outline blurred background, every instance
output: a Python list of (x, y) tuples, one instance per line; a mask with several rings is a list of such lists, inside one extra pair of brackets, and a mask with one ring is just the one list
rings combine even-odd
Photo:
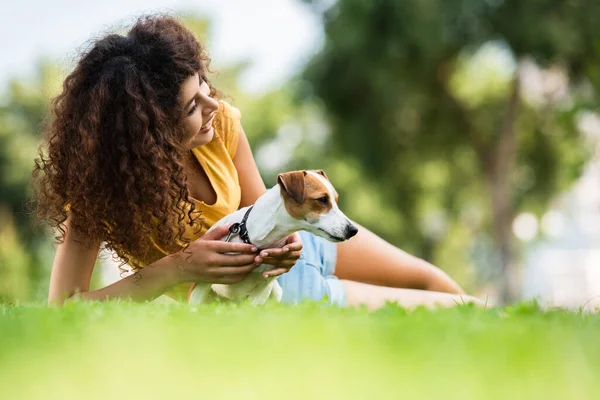
[[(600, 87), (600, 2), (577, 0), (337, 0), (202, 0), (106, 0), (98, 2), (32, 0), (0, 4), (0, 302), (19, 303), (45, 300), (54, 250), (50, 234), (34, 225), (29, 211), (31, 172), (49, 102), (58, 93), (62, 81), (91, 40), (111, 31), (123, 32), (139, 14), (159, 12), (178, 13), (208, 48), (215, 73), (211, 80), (242, 113), (242, 121), (267, 187), (274, 184), (277, 172), (300, 168), (324, 169), (340, 193), (340, 205), (350, 217), (401, 248), (444, 269), (470, 292), (503, 303), (535, 298), (546, 304), (576, 308), (597, 302), (600, 291), (600, 119), (597, 112)], [(109, 262), (101, 262), (95, 285), (118, 277), (118, 269)]]

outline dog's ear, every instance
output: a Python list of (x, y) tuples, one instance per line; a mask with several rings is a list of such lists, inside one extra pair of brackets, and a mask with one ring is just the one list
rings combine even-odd
[(321, 175), (327, 179), (328, 181), (329, 179), (323, 170), (315, 170), (313, 171)]
[(277, 182), (281, 188), (281, 190), (286, 192), (290, 196), (293, 198), (296, 203), (300, 204), (304, 201), (305, 193), (304, 195), (305, 189), (304, 179), (307, 173), (308, 172), (304, 171), (295, 171), (278, 174)]

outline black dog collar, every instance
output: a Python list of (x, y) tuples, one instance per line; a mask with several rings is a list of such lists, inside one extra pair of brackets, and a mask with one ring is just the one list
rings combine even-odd
[(229, 229), (229, 233), (225, 241), (229, 242), (233, 235), (237, 235), (241, 238), (244, 243), (251, 244), (248, 233), (246, 225), (247, 220), (250, 213), (253, 208), (252, 205), (247, 211), (244, 216), (241, 222), (232, 224)]

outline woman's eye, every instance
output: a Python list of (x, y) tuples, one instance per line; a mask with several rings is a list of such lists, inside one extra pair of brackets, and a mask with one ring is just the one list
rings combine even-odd
[(198, 106), (196, 103), (190, 110), (188, 113), (188, 116), (194, 113), (196, 110)]
[(323, 197), (317, 199), (318, 202), (324, 205), (328, 204), (328, 198), (327, 196), (323, 196)]

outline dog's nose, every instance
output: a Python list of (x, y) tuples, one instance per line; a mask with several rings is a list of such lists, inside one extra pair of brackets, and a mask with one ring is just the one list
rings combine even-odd
[(345, 232), (345, 238), (348, 239), (349, 239), (357, 234), (358, 230), (358, 228), (352, 224), (348, 224), (346, 227)]

